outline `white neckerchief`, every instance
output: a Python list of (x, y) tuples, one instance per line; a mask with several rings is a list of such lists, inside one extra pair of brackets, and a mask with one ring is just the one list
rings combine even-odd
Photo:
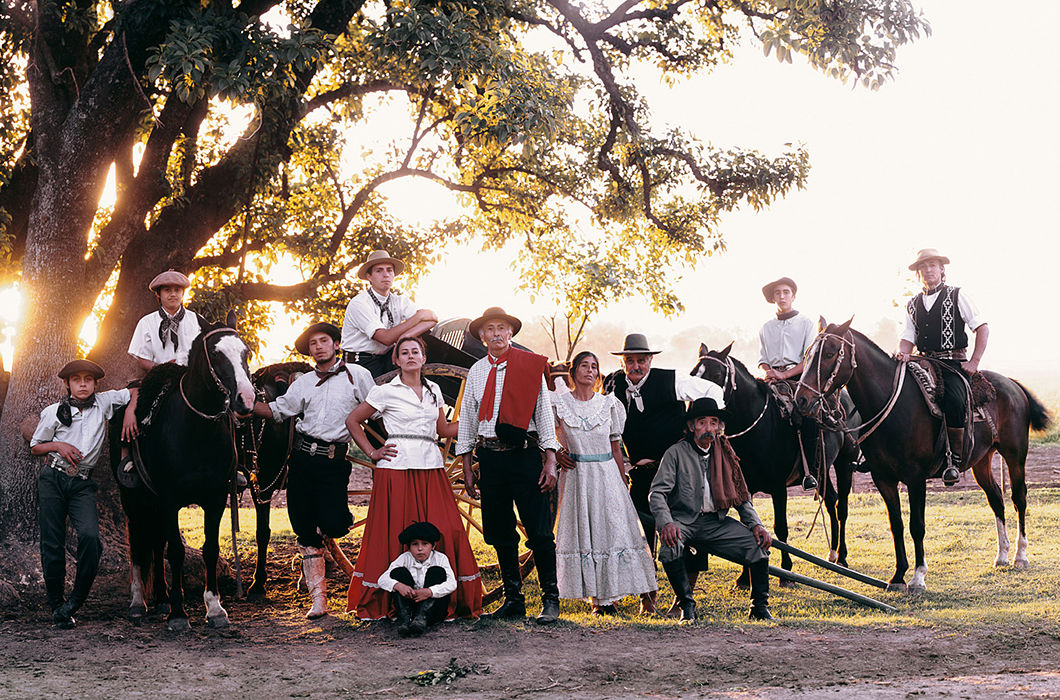
[(650, 373), (650, 368), (638, 383), (633, 383), (629, 382), (627, 377), (627, 403), (632, 402), (636, 405), (637, 410), (642, 413), (644, 412), (644, 405), (641, 391)]

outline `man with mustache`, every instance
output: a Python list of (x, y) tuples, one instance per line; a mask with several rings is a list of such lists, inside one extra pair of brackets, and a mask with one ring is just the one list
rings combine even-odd
[[(768, 550), (773, 539), (763, 526), (754, 508), (739, 466), (739, 461), (723, 434), (727, 413), (711, 397), (693, 401), (686, 415), (687, 436), (665, 452), (652, 484), (649, 497), (662, 545), (659, 556), (681, 609), (681, 621), (696, 620), (696, 607), (681, 553), (688, 545), (749, 567), (751, 582), (751, 604), (749, 620), (773, 620), (768, 607)], [(740, 522), (726, 515), (730, 508), (737, 508)]]
[[(710, 381), (671, 370), (652, 367), (653, 356), (661, 351), (649, 348), (645, 335), (634, 333), (626, 336), (623, 349), (610, 354), (622, 356), (623, 368), (605, 379), (605, 393), (614, 393), (626, 407), (627, 419), (622, 436), (631, 466), (629, 473), (630, 494), (644, 530), (650, 550), (655, 552), (656, 526), (648, 500), (648, 495), (661, 458), (667, 449), (681, 440), (684, 432), (686, 402), (706, 397), (713, 398), (719, 406), (724, 406), (723, 389)], [(704, 559), (689, 559), (689, 576), (693, 587), (699, 570), (704, 567)], [(642, 603), (642, 613), (655, 612), (649, 604)]]

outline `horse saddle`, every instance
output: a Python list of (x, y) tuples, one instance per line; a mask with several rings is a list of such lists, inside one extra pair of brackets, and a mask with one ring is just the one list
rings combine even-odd
[[(941, 407), (944, 391), (944, 384), (939, 374), (940, 370), (935, 362), (926, 357), (914, 357), (906, 364), (910, 374), (916, 380), (928, 407), (933, 416), (939, 419), (943, 419), (943, 411)], [(986, 411), (996, 398), (996, 389), (987, 377), (980, 372), (976, 372), (967, 380), (971, 391), (973, 423), (992, 422), (992, 418)]]
[(789, 420), (795, 415), (795, 403), (794, 399), (797, 383), (790, 380), (781, 380), (768, 384), (779, 411), (782, 418)]

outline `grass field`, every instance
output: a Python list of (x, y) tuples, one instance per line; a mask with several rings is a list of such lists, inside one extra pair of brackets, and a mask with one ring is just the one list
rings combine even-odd
[[(1032, 488), (1029, 493), (1028, 526), (1030, 569), (995, 568), (996, 532), (993, 517), (980, 490), (928, 494), (926, 551), (929, 570), (926, 593), (906, 595), (887, 593), (796, 560), (795, 570), (897, 606), (899, 614), (877, 612), (807, 587), (779, 588), (773, 580), (773, 613), (786, 624), (810, 628), (903, 627), (925, 627), (956, 632), (973, 627), (992, 627), (1004, 634), (1018, 634), (1023, 629), (1047, 629), (1060, 640), (1060, 488)], [(885, 580), (891, 577), (894, 566), (893, 546), (882, 501), (876, 493), (852, 495), (848, 531), (851, 568)], [(723, 624), (746, 624), (747, 593), (729, 591), (739, 569), (729, 562), (711, 557), (711, 570), (700, 577), (696, 590), (702, 620)], [(817, 506), (808, 496), (789, 499), (790, 544), (824, 557), (827, 550), (820, 522), (808, 541), (806, 537)], [(623, 608), (627, 614), (612, 620), (592, 617), (586, 602), (563, 601), (564, 620), (589, 627), (622, 625), (644, 627), (673, 625), (671, 620), (636, 616), (636, 600), (628, 598)], [(273, 509), (270, 560), (274, 566), (287, 564), (296, 549), (285, 509)], [(254, 567), (254, 510), (242, 508), (240, 546), (245, 573)], [(182, 510), (182, 526), (190, 546), (201, 547), (203, 540), (200, 510)], [(481, 563), (492, 563), (493, 552), (473, 532), (472, 542)], [(222, 525), (222, 556), (231, 555), (231, 535), (227, 517)], [(527, 587), (528, 607), (536, 609), (537, 582), (532, 574)], [(660, 567), (660, 604), (671, 601), (670, 591)], [(359, 536), (356, 532), (341, 542), (351, 559)], [(758, 509), (769, 527), (771, 512), (767, 499), (758, 500)], [(1008, 502), (1010, 540), (1014, 554), (1016, 537), (1014, 515)], [(346, 593), (331, 585), (332, 609)], [(494, 572), (484, 572), (487, 586), (497, 585)], [(912, 544), (906, 532), (906, 541), (912, 569)], [(779, 553), (774, 553), (770, 561), (779, 566)], [(363, 517), (365, 508), (356, 508), (355, 517)], [(903, 513), (908, 505), (903, 495)]]

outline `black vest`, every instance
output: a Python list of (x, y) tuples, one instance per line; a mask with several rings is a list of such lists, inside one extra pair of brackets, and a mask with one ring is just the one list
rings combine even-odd
[(937, 293), (938, 297), (929, 312), (925, 307), (923, 300), (923, 292), (919, 293), (908, 302), (907, 309), (913, 321), (915, 332), (915, 346), (922, 353), (956, 350), (965, 350), (969, 345), (964, 321), (958, 308), (959, 288), (943, 285)]
[(665, 451), (684, 436), (686, 403), (677, 399), (675, 386), (676, 376), (675, 370), (652, 368), (640, 391), (645, 409), (643, 413), (637, 410), (636, 404), (627, 397), (626, 391), (629, 384), (624, 372), (617, 372), (614, 377), (614, 393), (626, 408), (627, 418), (623, 434), (623, 439), (632, 463), (645, 459), (660, 460)]

